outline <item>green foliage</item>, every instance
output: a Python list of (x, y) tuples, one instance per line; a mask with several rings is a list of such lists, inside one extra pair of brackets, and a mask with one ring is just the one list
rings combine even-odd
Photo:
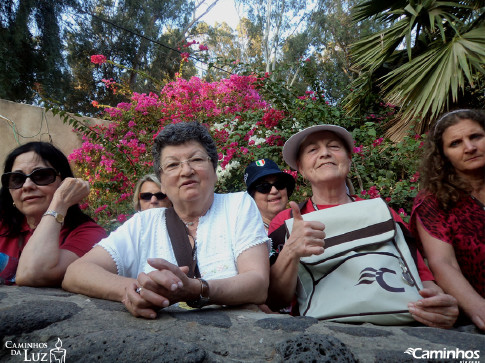
[(407, 215), (411, 210), (413, 199), (418, 191), (419, 174), (417, 170), (422, 153), (423, 138), (419, 135), (408, 135), (397, 143), (381, 136), (384, 132), (381, 122), (370, 121), (353, 131), (353, 135), (356, 142), (356, 147), (354, 151), (352, 170), (350, 175), (352, 183), (357, 189), (361, 197), (367, 198), (372, 197), (382, 197), (397, 211), (401, 211), (405, 220)]
[[(108, 84), (109, 88), (116, 91), (123, 89), (130, 101), (113, 107), (104, 107), (106, 117), (113, 122), (107, 127), (99, 126), (91, 127), (70, 117), (65, 111), (53, 110), (82, 133), (84, 142), (82, 148), (73, 152), (69, 157), (78, 175), (90, 181), (93, 187), (88, 202), (82, 205), (99, 223), (109, 229), (115, 228), (132, 213), (131, 199), (134, 185), (141, 176), (151, 171), (152, 166), (151, 147), (153, 137), (167, 123), (197, 120), (208, 125), (216, 142), (219, 153), (218, 182), (215, 189), (221, 193), (245, 190), (243, 170), (252, 161), (267, 157), (273, 159), (282, 169), (286, 168), (281, 152), (284, 142), (296, 132), (309, 126), (326, 123), (340, 125), (352, 132), (356, 141), (350, 178), (355, 188), (355, 193), (365, 198), (383, 196), (396, 211), (402, 208), (403, 213), (409, 213), (417, 185), (416, 162), (419, 157), (421, 138), (413, 134), (397, 144), (383, 138), (383, 123), (395, 113), (393, 106), (382, 104), (377, 113), (368, 115), (366, 122), (348, 117), (340, 107), (330, 104), (322, 94), (315, 91), (307, 91), (302, 95), (281, 81), (278, 72), (272, 74), (256, 73), (243, 64), (238, 64), (239, 75), (211, 83), (195, 78), (187, 81), (181, 78), (166, 85), (159, 94), (145, 94), (131, 93), (127, 88), (117, 84)], [(298, 201), (304, 200), (312, 194), (311, 189), (295, 171), (285, 170), (297, 179), (297, 187), (291, 199)], [(301, 64), (304, 73), (309, 64)]]
[[(375, 18), (387, 24), (386, 28), (357, 41), (351, 48), (355, 67), (359, 69), (360, 75), (350, 86), (355, 90), (346, 97), (346, 108), (353, 114), (358, 114), (369, 106), (368, 94), (378, 93), (383, 100), (400, 107), (400, 111), (392, 121), (389, 132), (396, 139), (402, 138), (411, 127), (418, 133), (424, 132), (432, 121), (442, 112), (452, 107), (469, 107), (477, 103), (477, 98), (473, 98), (467, 88), (481, 86), (474, 81), (485, 73), (483, 66), (485, 62), (485, 29), (483, 1), (476, 0), (443, 2), (430, 0), (411, 1), (397, 0), (390, 1), (370, 0), (364, 2), (355, 8), (354, 18), (355, 22)], [(483, 92), (483, 86), (476, 96)]]
[[(2, 14), (0, 20), (0, 98), (21, 102), (33, 102), (37, 100), (36, 93), (55, 98), (64, 103), (70, 86), (70, 76), (66, 69), (66, 65), (61, 53), (62, 45), (58, 23), (62, 10), (67, 6), (68, 0), (59, 1), (49, 0), (32, 0), (28, 1), (3, 1), (0, 9)], [(32, 34), (32, 29), (35, 29), (36, 34)]]

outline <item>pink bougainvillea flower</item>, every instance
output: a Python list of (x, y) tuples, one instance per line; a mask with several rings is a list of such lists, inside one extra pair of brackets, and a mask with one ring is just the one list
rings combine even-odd
[(383, 142), (384, 139), (382, 138), (383, 137), (379, 138), (373, 141), (372, 146), (375, 147), (379, 145)]
[(91, 102), (92, 106), (97, 107), (98, 107), (99, 104), (98, 101), (94, 100)]
[(208, 50), (208, 47), (206, 45), (200, 44), (199, 46), (199, 50), (202, 51)]
[(105, 205), (103, 205), (97, 208), (94, 212), (96, 214), (97, 214), (106, 209), (108, 207), (105, 203)]
[(353, 153), (358, 154), (360, 154), (361, 153), (363, 149), (363, 145), (361, 143), (361, 145), (357, 147), (358, 146), (354, 146), (353, 151)]
[(186, 52), (182, 52), (181, 55), (183, 63), (184, 62), (188, 62), (188, 57), (189, 59), (190, 54)]
[(420, 174), (421, 173), (417, 172), (410, 178), (410, 182), (417, 182), (419, 180)]
[(91, 58), (91, 63), (96, 64), (102, 64), (106, 62), (106, 56), (102, 55), (92, 55)]

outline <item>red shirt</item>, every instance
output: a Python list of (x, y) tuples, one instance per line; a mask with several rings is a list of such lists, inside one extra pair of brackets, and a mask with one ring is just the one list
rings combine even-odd
[[(80, 257), (86, 253), (98, 242), (107, 235), (105, 230), (100, 226), (94, 222), (88, 221), (78, 226), (72, 230), (63, 227), (60, 232), (59, 244), (61, 249), (69, 250)], [(34, 232), (28, 225), (25, 220), (20, 232), (23, 236), (23, 243), (19, 237), (9, 237), (1, 236), (6, 232), (7, 228), (0, 223), (0, 253), (7, 255), (9, 259), (8, 267), (9, 271), (16, 271), (18, 260), (24, 247), (28, 242)], [(3, 270), (1, 262), (0, 264), (0, 279), (9, 280), (13, 276), (6, 276), (7, 271)], [(6, 259), (5, 255), (2, 259)]]
[[(269, 226), (268, 235), (281, 226), (288, 219), (292, 218), (291, 213), (291, 207), (281, 212), (274, 217)], [(417, 264), (418, 272), (422, 281), (434, 280), (434, 277), (429, 269), (425, 263), (421, 255), (418, 250), (417, 259)], [(305, 204), (301, 210), (301, 215), (315, 211), (313, 204), (309, 199)], [(407, 227), (407, 225), (398, 214), (391, 207), (390, 209), (393, 217), (396, 222), (400, 222)], [(317, 205), (319, 210), (334, 207), (338, 205)], [(284, 246), (273, 246), (277, 253)], [(352, 196), (355, 201), (361, 201), (365, 199), (363, 199), (356, 196)]]
[(415, 199), (410, 222), (411, 230), (419, 240), (416, 223), (418, 218), (425, 229), (431, 236), (453, 246), (457, 261), (464, 276), (481, 296), (485, 298), (485, 207), (475, 200), (470, 196), (464, 196), (458, 201), (454, 207), (447, 211), (445, 211), (440, 207), (437, 199), (432, 195), (422, 191)]

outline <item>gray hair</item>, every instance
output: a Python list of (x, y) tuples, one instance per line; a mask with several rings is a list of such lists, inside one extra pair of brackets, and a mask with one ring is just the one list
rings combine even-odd
[(140, 211), (141, 209), (140, 201), (139, 196), (141, 188), (143, 184), (144, 183), (148, 181), (157, 184), (157, 186), (161, 188), (161, 184), (158, 178), (155, 174), (148, 174), (143, 176), (143, 177), (139, 179), (136, 185), (133, 196), (133, 204), (134, 208), (136, 211)]
[(194, 141), (198, 142), (203, 146), (211, 160), (215, 171), (218, 161), (218, 155), (215, 142), (206, 127), (196, 121), (192, 121), (188, 122), (173, 123), (166, 126), (164, 128), (156, 137), (152, 149), (152, 153), (154, 161), (153, 167), (154, 167), (155, 174), (159, 175), (160, 171), (161, 154), (164, 147), (180, 145), (190, 141)]

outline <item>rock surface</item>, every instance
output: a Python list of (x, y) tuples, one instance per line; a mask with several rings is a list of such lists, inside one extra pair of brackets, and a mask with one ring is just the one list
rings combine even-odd
[[(120, 303), (95, 299), (69, 293), (59, 289), (43, 289), (1, 286), (0, 291), (0, 336), (2, 343), (0, 362), (53, 361), (52, 356), (65, 353), (65, 362), (288, 362), (485, 362), (485, 336), (473, 326), (464, 326), (449, 331), (419, 326), (403, 326), (385, 327), (368, 324), (356, 325), (322, 322), (312, 318), (297, 317), (275, 314), (269, 315), (255, 310), (233, 309), (218, 309), (186, 310), (179, 307), (170, 307), (161, 311), (156, 321), (133, 318)], [(458, 349), (459, 354), (469, 354), (463, 359), (448, 359), (438, 356)], [(416, 348), (416, 358), (404, 351)], [(422, 357), (430, 351), (435, 351), (435, 356)]]

